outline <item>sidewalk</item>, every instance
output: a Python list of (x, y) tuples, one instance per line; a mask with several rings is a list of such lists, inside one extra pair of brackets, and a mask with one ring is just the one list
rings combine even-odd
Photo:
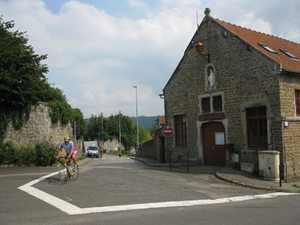
[(77, 160), (76, 164), (79, 166), (82, 166), (88, 163), (93, 159), (91, 158), (87, 157), (81, 160)]
[[(228, 167), (201, 166), (189, 166), (189, 173), (213, 174), (219, 179), (236, 185), (243, 186), (256, 189), (260, 189), (277, 192), (285, 192), (300, 193), (300, 182), (286, 183), (283, 180), (281, 183), (281, 188), (280, 186), (280, 182), (271, 181), (267, 181), (259, 178), (253, 174), (248, 173), (243, 171)], [(136, 157), (132, 157), (132, 159), (138, 160), (143, 162), (149, 166), (154, 167), (170, 167), (170, 163), (165, 163), (159, 164), (154, 160), (147, 158)]]

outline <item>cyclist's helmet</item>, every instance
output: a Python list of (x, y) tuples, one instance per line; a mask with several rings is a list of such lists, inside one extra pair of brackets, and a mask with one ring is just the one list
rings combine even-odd
[(70, 139), (70, 137), (69, 136), (65, 136), (64, 139), (64, 141), (69, 141)]

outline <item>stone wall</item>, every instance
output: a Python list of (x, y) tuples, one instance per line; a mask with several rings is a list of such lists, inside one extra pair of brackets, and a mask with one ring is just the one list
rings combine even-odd
[[(69, 135), (74, 142), (74, 138), (72, 135), (72, 129), (71, 125), (63, 126), (58, 125), (60, 124), (53, 125), (50, 118), (49, 113), (49, 109), (45, 103), (40, 103), (36, 106), (32, 107), (32, 110), (30, 114), (29, 119), (20, 130), (15, 130), (10, 122), (3, 142), (11, 141), (14, 145), (19, 146), (22, 144), (29, 144), (34, 145), (39, 142), (45, 140), (48, 142), (53, 144), (58, 147), (61, 142), (64, 136)], [(79, 154), (82, 153), (82, 140), (77, 140), (76, 142)]]
[[(162, 148), (165, 146), (159, 146), (160, 144), (159, 142), (160, 138), (165, 138), (162, 133), (162, 128), (158, 128), (154, 133), (153, 139), (152, 139), (147, 142), (142, 144), (139, 149), (137, 153), (138, 158), (139, 157), (143, 157), (150, 158), (155, 160), (159, 163), (162, 163), (163, 159), (163, 158), (167, 159), (168, 153), (166, 152), (162, 152)], [(163, 153), (164, 155), (164, 156), (162, 155)]]
[(157, 140), (153, 139), (145, 143), (143, 143), (143, 144), (138, 151), (137, 154), (138, 157), (143, 157), (150, 158), (156, 160), (157, 160), (157, 148), (156, 141)]

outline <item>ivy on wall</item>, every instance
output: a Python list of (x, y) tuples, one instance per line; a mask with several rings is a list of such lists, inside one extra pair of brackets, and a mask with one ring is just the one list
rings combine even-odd
[(63, 125), (66, 125), (70, 123), (70, 121), (72, 121), (74, 117), (71, 106), (66, 102), (63, 102), (54, 100), (47, 103), (50, 108), (50, 116), (53, 124), (55, 124), (59, 122)]

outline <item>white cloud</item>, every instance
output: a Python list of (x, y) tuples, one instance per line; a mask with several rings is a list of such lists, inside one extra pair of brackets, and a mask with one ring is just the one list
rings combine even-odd
[(139, 8), (147, 8), (147, 4), (141, 1), (135, 0), (129, 0), (127, 1), (130, 6), (130, 7)]
[[(27, 31), (29, 42), (38, 54), (48, 54), (48, 59), (44, 62), (49, 66), (50, 72), (47, 76), (50, 82), (61, 88), (69, 100), (72, 107), (81, 109), (85, 116), (98, 115), (102, 112), (106, 115), (117, 114), (120, 110), (124, 115), (135, 116), (135, 89), (131, 86), (138, 85), (138, 95), (139, 115), (145, 115), (152, 116), (164, 113), (163, 100), (158, 97), (182, 56), (184, 51), (196, 29), (197, 24), (196, 11), (198, 11), (200, 23), (204, 15), (205, 7), (211, 8), (211, 15), (222, 20), (262, 32), (269, 33), (300, 42), (299, 16), (296, 8), (300, 6), (297, 0), (280, 1), (236, 0), (184, 0), (130, 0), (126, 1), (132, 15), (131, 17), (109, 15), (109, 10), (98, 5), (91, 5), (88, 0), (80, 1), (56, 0), (61, 3), (61, 8), (53, 13), (42, 0), (0, 0), (0, 8), (2, 9), (4, 21), (15, 20), (16, 27), (23, 31)], [(120, 11), (119, 15), (129, 15)]]

